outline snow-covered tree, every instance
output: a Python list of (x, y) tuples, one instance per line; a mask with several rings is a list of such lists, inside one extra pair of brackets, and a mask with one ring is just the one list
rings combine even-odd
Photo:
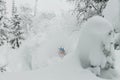
[(77, 19), (80, 23), (88, 19), (89, 18), (93, 17), (94, 15), (98, 15), (103, 16), (102, 13), (104, 8), (105, 8), (108, 1), (109, 0), (69, 0), (72, 1), (75, 3), (75, 9), (73, 10), (73, 14), (75, 14), (77, 18)]
[[(12, 16), (11, 18), (7, 18), (3, 12), (5, 13), (6, 12), (5, 10), (7, 9), (2, 9), (1, 7), (0, 13), (1, 11), (0, 24), (0, 47), (2, 44), (3, 46), (5, 42), (11, 45), (13, 49), (18, 48), (19, 48), (22, 40), (24, 40), (25, 36), (29, 31), (29, 29), (32, 23), (32, 15), (31, 13), (32, 11), (29, 7), (23, 6), (20, 8), (20, 12), (17, 11), (17, 6), (16, 8), (14, 0), (13, 1), (12, 12)], [(3, 4), (2, 2), (2, 6), (4, 6)]]
[(24, 32), (23, 28), (21, 24), (22, 24), (21, 19), (19, 16), (19, 14), (18, 16), (17, 14), (13, 16), (11, 20), (11, 24), (12, 23), (10, 27), (11, 27), (9, 33), (11, 36), (8, 41), (12, 46), (13, 49), (18, 48), (19, 48), (22, 40), (24, 40), (24, 35), (23, 37)]
[(32, 9), (27, 5), (22, 5), (20, 8), (19, 14), (22, 20), (22, 26), (25, 26), (23, 27), (27, 35), (30, 31), (31, 26), (32, 28), (32, 20), (33, 16), (32, 13)]
[(4, 0), (0, 0), (0, 16), (2, 16), (6, 14), (6, 2)]
[(7, 19), (5, 15), (6, 15), (6, 4), (5, 6), (6, 2), (2, 0), (0, 0), (0, 46), (4, 44), (8, 37), (7, 38), (7, 33), (6, 29), (8, 26), (6, 24)]
[[(87, 68), (89, 68), (92, 72), (98, 76), (101, 76), (101, 74), (105, 74), (105, 72), (111, 70), (115, 70), (114, 63), (115, 61), (113, 49), (113, 38), (114, 32), (111, 24), (105, 19), (99, 16), (94, 16), (84, 23), (83, 24), (80, 31), (80, 35), (79, 40), (80, 38), (77, 48), (76, 53), (78, 53), (78, 55), (77, 55), (80, 59), (82, 67), (86, 69)], [(111, 72), (108, 74), (112, 74)]]

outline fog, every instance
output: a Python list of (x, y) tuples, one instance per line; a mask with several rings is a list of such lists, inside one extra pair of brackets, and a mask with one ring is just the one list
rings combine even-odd
[[(68, 3), (64, 0), (38, 0), (37, 5), (37, 12), (41, 12), (40, 11), (44, 12), (48, 11), (46, 12), (52, 12), (59, 13), (63, 10), (68, 10), (70, 8), (70, 4)], [(22, 5), (26, 5), (33, 9), (34, 11), (35, 3), (36, 0), (14, 0), (15, 1), (15, 5), (18, 7), (20, 7)], [(7, 8), (8, 6), (7, 11), (10, 16), (12, 8), (12, 4), (13, 0), (7, 0), (6, 0), (7, 4)]]

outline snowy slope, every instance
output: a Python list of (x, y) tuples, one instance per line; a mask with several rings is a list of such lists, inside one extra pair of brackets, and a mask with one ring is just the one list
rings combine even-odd
[[(79, 47), (78, 47), (77, 51), (75, 51), (75, 53), (73, 52), (72, 53), (67, 55), (61, 63), (57, 63), (53, 65), (51, 65), (45, 68), (42, 68), (38, 70), (35, 70), (36, 71), (18, 72), (18, 73), (1, 73), (1, 75), (0, 75), (0, 80), (105, 80), (105, 79), (99, 78), (95, 76), (92, 72), (89, 71), (88, 69), (84, 69), (82, 68), (81, 64), (80, 64), (81, 62), (80, 62), (80, 59), (82, 59), (82, 57), (85, 58), (84, 56), (81, 55), (81, 48), (82, 46), (90, 46), (88, 44), (85, 44), (85, 45), (80, 45), (81, 43), (78, 44)], [(84, 24), (88, 26), (85, 26), (82, 28), (82, 31), (81, 30), (79, 34), (82, 34), (82, 35), (80, 35), (80, 37), (79, 37), (82, 40), (82, 37), (83, 37), (83, 42), (85, 39), (84, 37), (88, 37), (88, 39), (92, 39), (90, 37), (88, 37), (88, 34), (91, 33), (91, 36), (95, 39), (96, 38), (96, 36), (98, 36), (100, 40), (104, 40), (105, 39), (106, 40), (106, 37), (107, 37), (107, 39), (110, 38), (105, 35), (109, 32), (111, 29), (108, 23), (106, 22), (107, 21), (99, 17), (94, 17), (94, 18), (92, 18), (90, 21), (88, 20), (88, 23)], [(101, 24), (101, 27), (99, 27), (100, 25), (98, 26), (98, 25), (96, 25), (96, 22), (97, 22), (98, 24), (101, 23), (101, 20), (103, 24)], [(103, 30), (104, 29), (104, 32), (101, 32), (102, 31), (98, 32), (98, 30)], [(113, 80), (119, 80), (119, 79), (113, 79)], [(89, 25), (93, 25), (93, 26), (89, 26)], [(34, 54), (36, 51), (34, 50)], [(108, 26), (105, 26), (105, 25), (108, 25)], [(98, 45), (98, 43), (95, 44)], [(96, 19), (98, 20), (96, 21)], [(93, 36), (95, 36), (94, 38)], [(52, 42), (50, 41), (50, 43)], [(25, 49), (26, 51), (27, 49)], [(96, 22), (93, 21), (96, 21)], [(56, 41), (57, 39), (55, 40)], [(91, 24), (91, 23), (93, 23)], [(88, 24), (90, 24), (88, 25)], [(91, 32), (91, 31), (93, 31)], [(95, 35), (97, 35), (95, 36)], [(67, 44), (67, 45), (69, 45)], [(24, 48), (26, 48), (24, 47)], [(82, 56), (80, 57), (80, 56)], [(96, 59), (96, 60), (98, 60)], [(104, 25), (104, 26), (103, 26)], [(91, 27), (91, 28), (90, 28)], [(108, 28), (109, 28), (109, 29)], [(87, 31), (87, 32), (86, 32)], [(55, 32), (56, 33), (56, 32)], [(53, 40), (53, 39), (52, 40)], [(81, 41), (80, 41), (81, 42)], [(56, 44), (56, 43), (55, 43)], [(81, 46), (81, 47), (80, 47)], [(80, 49), (79, 48), (80, 48)], [(47, 49), (46, 49), (47, 50)], [(80, 56), (79, 56), (80, 55)]]

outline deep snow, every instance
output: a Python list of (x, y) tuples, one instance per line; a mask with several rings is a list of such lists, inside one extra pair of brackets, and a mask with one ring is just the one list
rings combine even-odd
[[(86, 44), (82, 43), (82, 46), (81, 44), (81, 40), (84, 40), (82, 41), (83, 43), (85, 39), (86, 41), (86, 38), (90, 40), (88, 41), (91, 41), (91, 37), (88, 37), (89, 35), (93, 37), (92, 38), (96, 39), (97, 36), (98, 43), (97, 41), (95, 45), (97, 45), (99, 44), (99, 40), (102, 41), (106, 40), (108, 41), (110, 40), (110, 36), (107, 35), (108, 32), (111, 31), (112, 28), (111, 28), (109, 23), (104, 19), (100, 17), (93, 17), (92, 19), (88, 20), (84, 26), (83, 28), (82, 26), (82, 31), (79, 32), (79, 37), (80, 41), (79, 42), (77, 51), (73, 48), (72, 47), (73, 51), (69, 53), (71, 53), (72, 54), (68, 54), (61, 62), (62, 63), (58, 63), (51, 65), (47, 66), (49, 67), (43, 68), (44, 67), (39, 68), (39, 70), (23, 72), (13, 73), (1, 73), (0, 78), (2, 80), (41, 80), (39, 79), (46, 80), (81, 80), (79, 79), (86, 80), (104, 80), (104, 79), (97, 77), (89, 70), (87, 69), (83, 69), (81, 65), (80, 59), (86, 58), (83, 56), (82, 56), (80, 52), (81, 52), (84, 47), (83, 46), (83, 45), (89, 48), (91, 44), (90, 45), (85, 43)], [(33, 52), (35, 53), (32, 55), (39, 53), (40, 49), (36, 49), (41, 47), (40, 45), (38, 45), (36, 44), (40, 42), (37, 42), (33, 39), (34, 44), (27, 46), (29, 45), (24, 45), (23, 52), (24, 54), (26, 51)], [(51, 45), (45, 42), (46, 44), (45, 46), (44, 45), (42, 46), (44, 48), (45, 47), (48, 48), (48, 51), (46, 52), (47, 49), (45, 49), (45, 52), (43, 50), (42, 54), (45, 53), (50, 52), (52, 52), (49, 49), (50, 47), (46, 45)], [(55, 38), (54, 42), (53, 39), (50, 37), (49, 39), (51, 44), (51, 40), (52, 40), (55, 46), (57, 45), (55, 41), (57, 41), (54, 36), (54, 40)], [(103, 30), (104, 28), (104, 32), (100, 32)], [(109, 77), (114, 76), (114, 74), (112, 75)], [(115, 80), (120, 80), (118, 79), (112, 79)], [(98, 24), (102, 24), (100, 25), (98, 27)], [(112, 74), (112, 72), (109, 72), (109, 75), (110, 73)], [(54, 34), (58, 32), (58, 31), (54, 33)], [(96, 26), (96, 21), (97, 23), (97, 25)], [(54, 45), (53, 48), (55, 49)], [(72, 39), (74, 37), (73, 35)], [(37, 48), (34, 47), (37, 46)], [(100, 60), (102, 60), (101, 57)], [(98, 60), (96, 59), (95, 59), (96, 61)], [(87, 42), (90, 43), (92, 42)], [(33, 51), (30, 50), (32, 49)], [(51, 35), (53, 36), (53, 34)], [(63, 38), (65, 38), (64, 36)], [(44, 39), (43, 41), (45, 41)], [(99, 27), (100, 26), (102, 27)]]
[[(82, 59), (86, 59), (85, 66), (85, 68), (90, 58), (91, 63), (95, 65), (104, 65), (106, 60), (102, 60), (104, 56), (98, 53), (96, 54), (95, 53), (99, 51), (99, 45), (98, 45), (101, 40), (107, 44), (109, 50), (110, 36), (105, 35), (110, 31), (112, 30), (111, 25), (107, 20), (99, 17), (95, 17), (90, 20), (83, 25), (84, 26), (81, 31), (79, 31), (79, 27), (75, 18), (75, 17), (66, 11), (60, 8), (59, 10), (58, 8), (58, 12), (53, 12), (57, 9), (55, 9), (52, 11), (48, 12), (49, 9), (46, 9), (47, 12), (43, 12), (36, 16), (35, 20), (33, 23), (34, 27), (32, 28), (31, 29), (31, 33), (32, 32), (27, 39), (23, 44), (20, 49), (14, 50), (9, 49), (9, 47), (5, 47), (9, 45), (6, 45), (0, 48), (0, 51), (3, 51), (2, 55), (0, 55), (0, 63), (1, 61), (0, 67), (2, 65), (6, 65), (7, 63), (7, 69), (8, 73), (0, 73), (0, 80), (51, 80), (100, 80), (107, 80), (102, 78), (97, 77), (88, 69), (83, 69)], [(66, 51), (67, 55), (64, 59), (60, 59), (58, 55), (57, 55), (59, 46), (60, 47), (64, 47)], [(103, 72), (103, 77), (115, 77), (116, 75), (117, 74), (112, 71), (108, 71), (110, 72)], [(86, 51), (87, 56), (81, 55), (83, 54), (79, 53), (83, 51), (79, 49), (83, 49), (93, 50), (90, 54), (90, 57)], [(119, 59), (118, 54), (120, 52), (116, 52), (117, 54), (116, 69), (119, 73)], [(119, 13), (116, 12), (112, 19), (108, 14), (104, 17), (108, 19), (109, 20), (113, 20), (114, 16)], [(112, 80), (120, 80), (116, 78)], [(96, 59), (96, 56), (99, 57), (98, 56), (100, 57)], [(100, 56), (103, 56), (101, 60)], [(94, 57), (91, 55), (96, 55)], [(34, 71), (29, 71), (29, 70), (33, 70)], [(26, 72), (21, 72), (21, 71), (25, 71)], [(95, 54), (91, 54), (91, 53), (95, 52), (93, 53)], [(91, 26), (92, 28), (88, 27)], [(94, 52), (94, 48), (95, 48), (95, 51)], [(99, 73), (99, 71), (96, 72)], [(92, 40), (91, 38), (92, 35)], [(93, 47), (90, 46), (95, 46)]]

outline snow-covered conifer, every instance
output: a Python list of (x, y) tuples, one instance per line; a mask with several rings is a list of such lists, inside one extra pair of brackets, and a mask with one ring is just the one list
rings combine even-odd
[(77, 19), (79, 22), (80, 23), (88, 19), (89, 18), (90, 18), (96, 15), (103, 16), (103, 14), (102, 13), (104, 8), (105, 8), (108, 1), (109, 0), (71, 0), (69, 1), (74, 1), (75, 3), (75, 9), (73, 10), (73, 14), (76, 15)]

